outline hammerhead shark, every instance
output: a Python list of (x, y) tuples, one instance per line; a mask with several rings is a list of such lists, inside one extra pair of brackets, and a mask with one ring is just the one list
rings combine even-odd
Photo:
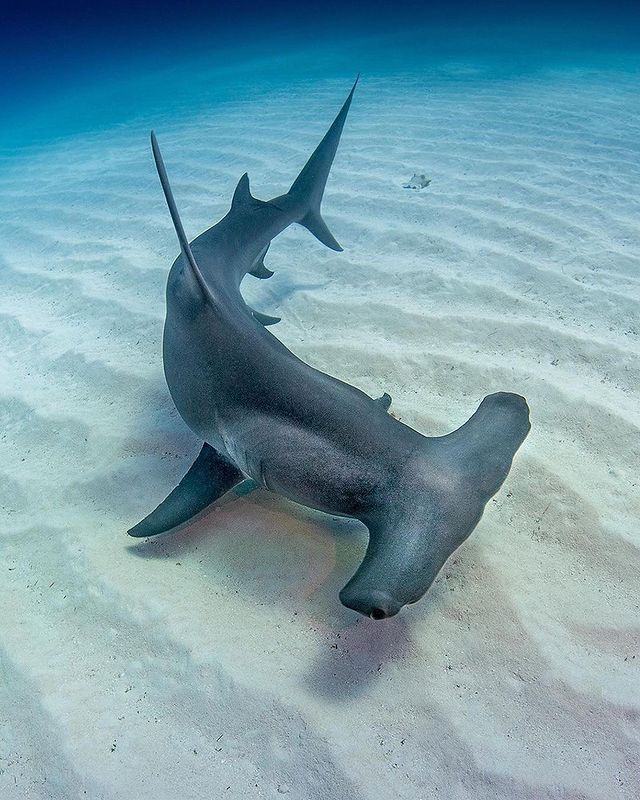
[(227, 215), (189, 243), (180, 219), (155, 134), (151, 134), (153, 156), (181, 250), (168, 275), (163, 346), (164, 371), (171, 396), (183, 420), (205, 444), (187, 474), (160, 505), (128, 533), (135, 537), (148, 537), (178, 528), (203, 515), (211, 504), (246, 478), (293, 501), (331, 514), (357, 518), (369, 529), (369, 542), (363, 561), (339, 595), (343, 605), (373, 619), (385, 619), (423, 596), (448, 558), (475, 529), (487, 503), (505, 481), (515, 453), (530, 430), (528, 405), (523, 397), (506, 391), (487, 395), (463, 427), (443, 436), (425, 437), (389, 414), (390, 394), (374, 399), (362, 391), (303, 362), (266, 328), (280, 320), (249, 308), (240, 293), (240, 283), (247, 274), (266, 280), (274, 274), (263, 263), (272, 239), (294, 222), (304, 226), (328, 248), (342, 250), (319, 213), (324, 190), (357, 84), (357, 80), (333, 123), (287, 192), (266, 202), (252, 196), (246, 172), (239, 180)]

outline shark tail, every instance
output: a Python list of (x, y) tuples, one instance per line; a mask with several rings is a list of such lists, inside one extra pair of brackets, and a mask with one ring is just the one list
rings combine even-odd
[(331, 249), (339, 252), (343, 249), (330, 232), (320, 213), (320, 207), (326, 183), (337, 149), (345, 122), (359, 78), (358, 76), (346, 100), (331, 126), (305, 165), (288, 192), (288, 196), (300, 204), (303, 210), (299, 223), (305, 227), (324, 244)]

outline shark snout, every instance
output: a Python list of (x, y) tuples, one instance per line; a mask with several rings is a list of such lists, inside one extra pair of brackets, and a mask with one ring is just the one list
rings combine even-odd
[(344, 606), (375, 620), (382, 620), (396, 615), (404, 605), (385, 592), (380, 590), (351, 588), (347, 586), (340, 593), (340, 600)]

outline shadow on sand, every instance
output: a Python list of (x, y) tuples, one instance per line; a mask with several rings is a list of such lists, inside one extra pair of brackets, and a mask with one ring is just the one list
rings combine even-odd
[[(358, 521), (335, 517), (301, 506), (261, 489), (244, 496), (240, 486), (216, 503), (206, 516), (174, 533), (143, 540), (129, 540), (127, 550), (138, 558), (165, 560), (197, 565), (214, 587), (219, 585), (253, 599), (257, 605), (273, 607), (273, 613), (284, 620), (300, 613), (299, 621), (312, 629), (318, 640), (317, 655), (303, 682), (308, 691), (331, 703), (360, 696), (379, 678), (387, 662), (402, 659), (412, 651), (411, 624), (406, 610), (396, 617), (382, 622), (371, 621), (340, 605), (338, 593), (358, 567), (366, 547), (367, 531)], [(180, 420), (161, 381), (156, 382), (143, 400), (134, 427), (136, 434), (122, 445), (131, 457), (122, 461), (109, 478), (109, 493), (120, 498), (120, 513), (130, 527), (146, 514), (176, 485), (199, 451), (200, 443)], [(85, 485), (84, 490), (98, 495), (98, 488)]]

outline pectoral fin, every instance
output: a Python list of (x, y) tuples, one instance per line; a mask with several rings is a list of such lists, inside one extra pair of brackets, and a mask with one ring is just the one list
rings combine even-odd
[(178, 485), (158, 507), (127, 533), (134, 537), (144, 537), (153, 536), (182, 526), (195, 518), (208, 508), (211, 504), (244, 479), (244, 476), (236, 466), (205, 442), (199, 455), (185, 476)]

